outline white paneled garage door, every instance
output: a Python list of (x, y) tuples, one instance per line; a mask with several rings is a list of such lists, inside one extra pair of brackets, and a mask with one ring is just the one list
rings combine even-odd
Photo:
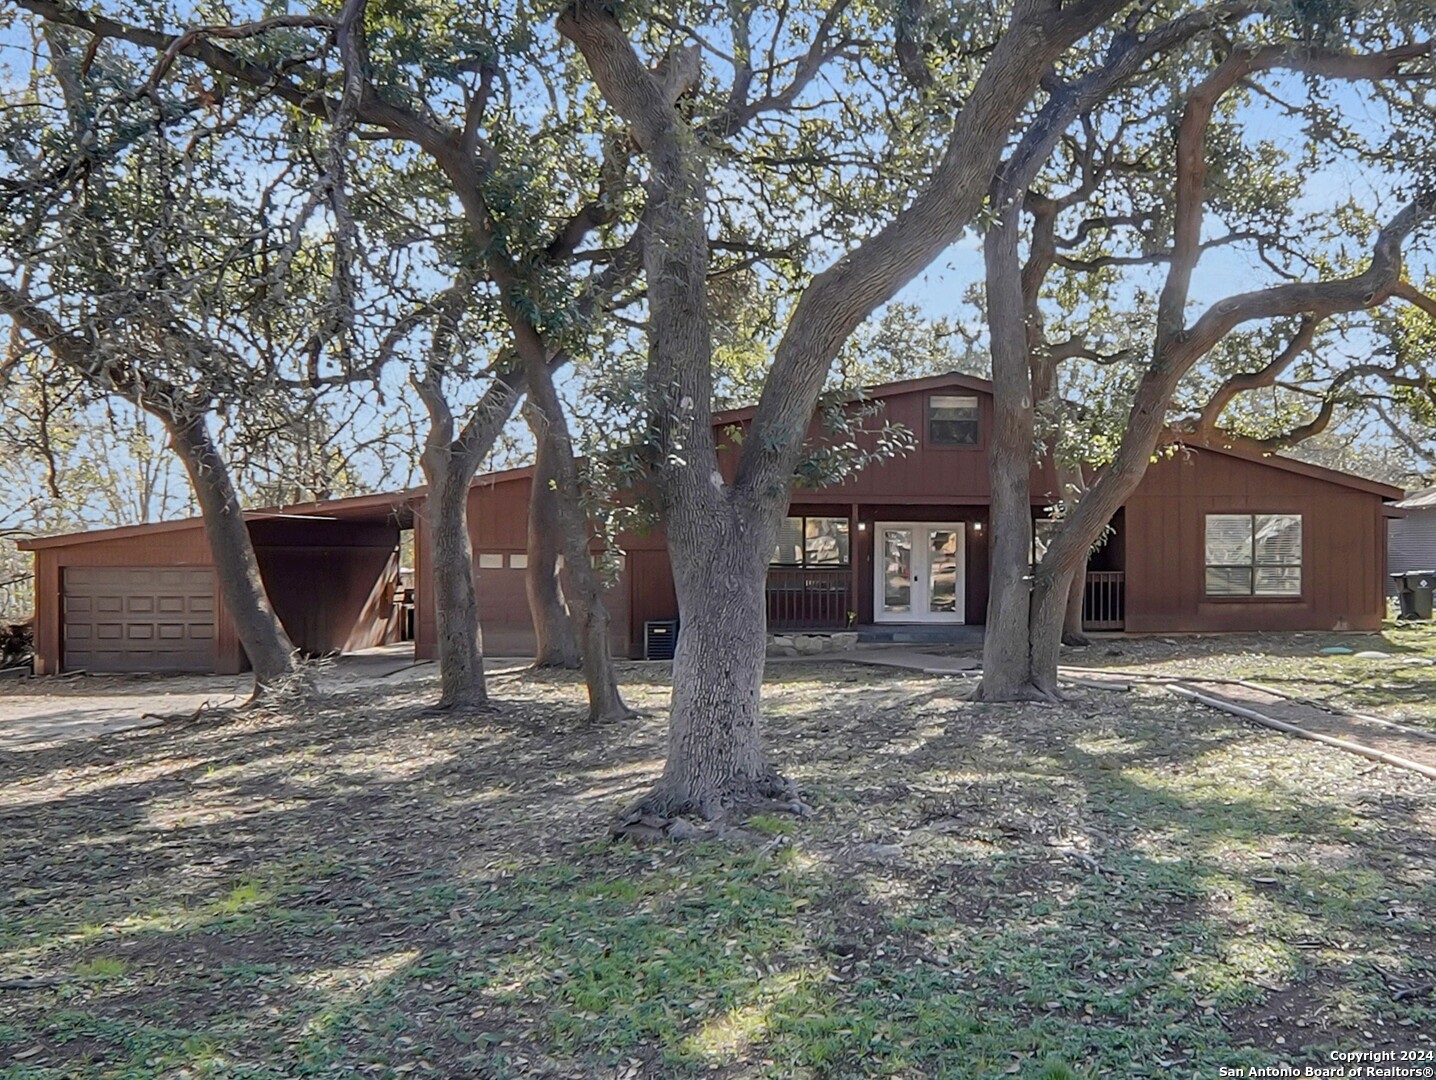
[(123, 672), (209, 672), (215, 668), (215, 585), (212, 571), (204, 568), (151, 567), (66, 567), (63, 572), (63, 668), (68, 671)]

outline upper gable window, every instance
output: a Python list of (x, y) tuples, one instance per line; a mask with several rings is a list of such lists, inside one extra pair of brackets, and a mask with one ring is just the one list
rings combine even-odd
[(977, 446), (980, 440), (980, 427), (978, 397), (974, 396), (935, 394), (927, 398), (927, 440), (929, 444), (941, 446)]

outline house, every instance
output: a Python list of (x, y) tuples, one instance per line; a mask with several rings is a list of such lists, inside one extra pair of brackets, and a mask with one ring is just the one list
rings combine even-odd
[(1390, 573), (1436, 570), (1436, 486), (1413, 492), (1394, 505), (1406, 515), (1390, 520), (1388, 532), (1388, 568)]
[[(1173, 447), (1153, 464), (1089, 563), (1085, 614), (1089, 629), (1148, 633), (1378, 629), (1384, 613), (1386, 519), (1403, 493), (1398, 488), (1290, 459), (1207, 445)], [(883, 419), (905, 426), (916, 438), (913, 452), (876, 462), (827, 487), (795, 489), (767, 581), (770, 629), (982, 624), (988, 595), (990, 383), (955, 373), (874, 387), (866, 396), (884, 403)], [(29, 541), (37, 560), (37, 667), (41, 672), (147, 664), (173, 670), (238, 670), (245, 661), (217, 600), (198, 521), (114, 529)], [(411, 529), (414, 554), (413, 637), (419, 658), (435, 654), (435, 631), (423, 489), (253, 513), (249, 524), (270, 596), (296, 643), (310, 652), (351, 649), (399, 639), (393, 600), (403, 532)], [(492, 655), (526, 655), (534, 642), (525, 589), (530, 468), (519, 468), (477, 477), (470, 494), (470, 528), (486, 651)], [(622, 568), (608, 593), (616, 651), (641, 657), (646, 624), (678, 617), (671, 571), (661, 535), (621, 536)], [(738, 437), (752, 410), (734, 410), (714, 417), (725, 444), (719, 462), (728, 477), (736, 466)], [(1040, 526), (1057, 488), (1051, 468), (1033, 468), (1033, 513)]]
[[(35, 557), (35, 648), (37, 673), (139, 671), (238, 673), (249, 666), (216, 584), (210, 552), (200, 518), (29, 539), (20, 544)], [(399, 560), (401, 529), (411, 527), (413, 492), (400, 492), (245, 513), (267, 595), (296, 646), (310, 656), (349, 651), (401, 640), (406, 623)]]

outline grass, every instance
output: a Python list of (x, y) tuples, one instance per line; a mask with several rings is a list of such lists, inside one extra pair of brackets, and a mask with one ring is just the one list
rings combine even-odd
[[(1181, 674), (1244, 678), (1349, 709), (1367, 712), (1436, 732), (1436, 663), (1436, 623), (1404, 623), (1391, 621), (1380, 634), (1273, 634), (1171, 638), (1125, 639), (1074, 655), (1074, 662), (1164, 672), (1174, 663)], [(1373, 659), (1356, 655), (1365, 652), (1387, 653), (1387, 659)], [(1347, 654), (1323, 655), (1322, 648), (1345, 648)]]
[[(0, 759), (0, 820), (11, 887), (0, 897), (0, 978), (34, 981), (0, 996), (0, 1077), (26, 1078), (403, 1076), (566, 1077), (1206, 1077), (1240, 1065), (1325, 1063), (1330, 1049), (1433, 1049), (1436, 1011), (1436, 790), (1424, 779), (1264, 732), (1144, 687), (1126, 695), (1087, 689), (1061, 708), (970, 704), (965, 683), (827, 663), (774, 665), (768, 687), (771, 747), (819, 811), (813, 819), (752, 818), (747, 841), (639, 847), (607, 843), (603, 827), (660, 769), (664, 675), (645, 665), (625, 672), (631, 698), (649, 714), (629, 727), (584, 728), (582, 688), (568, 675), (518, 676), (495, 683), (503, 711), (476, 718), (420, 715), (433, 686), (399, 682), (382, 697), (336, 696), (304, 714), (184, 723)], [(1310, 658), (1326, 639), (1290, 637), (1220, 646), (1122, 642), (1108, 664), (1239, 672), (1267, 681), (1286, 670), (1314, 685), (1364, 661)], [(1392, 630), (1388, 645), (1436, 657), (1436, 638)]]

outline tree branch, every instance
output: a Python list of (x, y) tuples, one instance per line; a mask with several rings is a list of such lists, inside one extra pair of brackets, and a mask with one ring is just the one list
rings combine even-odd
[(1242, 393), (1272, 386), (1297, 358), (1311, 347), (1317, 330), (1327, 313), (1315, 311), (1303, 318), (1297, 331), (1283, 350), (1259, 371), (1234, 375), (1226, 379), (1203, 407), (1193, 429), (1200, 434), (1208, 434), (1216, 430), (1220, 417), (1232, 400)]

